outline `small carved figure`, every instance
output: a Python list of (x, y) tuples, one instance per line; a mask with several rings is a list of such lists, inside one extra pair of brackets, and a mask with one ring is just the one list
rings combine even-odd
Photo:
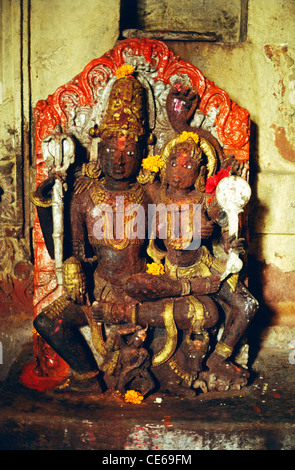
[[(155, 388), (155, 384), (148, 369), (151, 365), (150, 356), (147, 350), (143, 346), (143, 344), (146, 339), (146, 329), (144, 329), (138, 325), (133, 325), (127, 324), (116, 331), (120, 338), (120, 352), (119, 363), (120, 371), (117, 386), (118, 390), (124, 395), (127, 390), (127, 386), (134, 388), (140, 391), (143, 396), (145, 396)], [(129, 337), (129, 338), (125, 339), (122, 337)]]

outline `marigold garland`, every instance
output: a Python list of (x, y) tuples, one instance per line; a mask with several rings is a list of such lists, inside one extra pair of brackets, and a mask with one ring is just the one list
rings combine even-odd
[(191, 132), (183, 131), (179, 139), (179, 143), (187, 141), (190, 137), (197, 145), (199, 142), (199, 138), (198, 134)]
[(163, 265), (158, 263), (147, 263), (147, 271), (145, 271), (149, 274), (155, 275), (159, 275), (164, 274), (165, 270)]
[(135, 68), (132, 66), (128, 64), (124, 64), (115, 71), (117, 79), (125, 77), (134, 73)]
[(150, 171), (156, 173), (163, 167), (164, 163), (162, 160), (160, 155), (149, 155), (147, 158), (143, 159), (142, 164), (143, 169), (149, 170)]
[(141, 404), (141, 403), (144, 398), (139, 392), (133, 390), (129, 390), (125, 393), (124, 398), (125, 402), (128, 403), (128, 402), (134, 404)]

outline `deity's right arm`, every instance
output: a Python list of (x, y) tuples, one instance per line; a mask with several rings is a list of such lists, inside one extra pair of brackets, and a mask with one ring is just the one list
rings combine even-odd
[(46, 246), (49, 254), (52, 259), (54, 259), (54, 247), (52, 235), (53, 235), (53, 221), (52, 217), (51, 196), (51, 191), (54, 184), (55, 180), (53, 176), (51, 176), (37, 186), (37, 190), (30, 194), (30, 198), (33, 203), (36, 207), (41, 228)]
[(50, 207), (51, 205), (51, 192), (55, 182), (55, 180), (54, 176), (50, 176), (50, 177), (46, 179), (38, 185), (37, 190), (30, 194), (31, 201), (38, 207)]
[(97, 261), (97, 256), (87, 257), (86, 251), (85, 247), (87, 243), (87, 227), (86, 229), (87, 198), (84, 192), (83, 196), (79, 195), (73, 195), (70, 205), (70, 218), (72, 238), (72, 244), (73, 254), (78, 260), (82, 262), (91, 264)]

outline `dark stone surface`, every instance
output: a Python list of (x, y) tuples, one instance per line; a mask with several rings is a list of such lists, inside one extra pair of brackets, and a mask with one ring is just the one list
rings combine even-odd
[(22, 365), (28, 362), (32, 356), (30, 343), (24, 349), (17, 362), (12, 366), (8, 379), (0, 385), (0, 450), (7, 450), (138, 450), (181, 450), (185, 451), (204, 450), (290, 450), (295, 448), (295, 365), (290, 362), (289, 357), (290, 351), (265, 349), (259, 353), (253, 364), (252, 382), (240, 392), (201, 394), (191, 400), (170, 397), (158, 394), (150, 396), (140, 406), (127, 403), (118, 395), (106, 394), (96, 397), (62, 395), (51, 392), (41, 393), (25, 388), (17, 381)]

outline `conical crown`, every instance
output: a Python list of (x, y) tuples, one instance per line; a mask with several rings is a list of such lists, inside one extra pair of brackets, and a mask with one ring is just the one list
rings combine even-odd
[(147, 110), (145, 89), (135, 77), (129, 74), (118, 79), (113, 86), (110, 94), (104, 119), (100, 127), (99, 133), (102, 138), (110, 136), (116, 133), (122, 134), (127, 137), (131, 137), (137, 140), (146, 133), (146, 114)]

